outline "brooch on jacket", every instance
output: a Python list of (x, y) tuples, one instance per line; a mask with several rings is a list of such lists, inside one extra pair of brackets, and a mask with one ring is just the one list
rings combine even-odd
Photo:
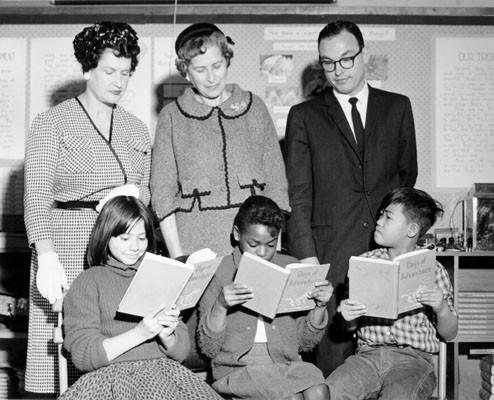
[(241, 110), (247, 106), (246, 102), (245, 101), (241, 101), (241, 102), (232, 103), (230, 107), (235, 111), (237, 112)]

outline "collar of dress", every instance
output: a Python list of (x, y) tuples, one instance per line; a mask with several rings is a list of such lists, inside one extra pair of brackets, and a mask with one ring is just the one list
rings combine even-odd
[(217, 107), (212, 107), (198, 102), (194, 96), (194, 89), (190, 87), (186, 88), (184, 92), (177, 100), (180, 109), (192, 116), (198, 118), (206, 118), (211, 115), (214, 109), (218, 109), (227, 117), (237, 117), (247, 112), (252, 102), (252, 96), (251, 92), (244, 91), (236, 84), (226, 84), (226, 90), (231, 91), (232, 95), (225, 101)]

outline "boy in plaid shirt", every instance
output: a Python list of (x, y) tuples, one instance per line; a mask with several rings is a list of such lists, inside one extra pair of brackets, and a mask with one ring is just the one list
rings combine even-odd
[[(357, 329), (358, 347), (356, 355), (351, 356), (327, 378), (332, 400), (345, 399), (362, 399), (378, 397), (382, 400), (429, 400), (437, 383), (431, 353), (439, 352), (439, 340), (451, 340), (456, 336), (458, 328), (457, 316), (453, 303), (453, 290), (447, 272), (441, 264), (436, 261), (436, 284), (434, 288), (424, 290), (417, 295), (417, 299), (424, 307), (400, 314), (397, 320), (370, 317), (366, 316), (366, 305), (351, 299), (342, 300), (338, 309), (344, 320), (345, 328), (353, 330)], [(374, 240), (381, 248), (363, 254), (364, 257), (392, 260), (399, 255), (415, 250), (418, 240), (435, 222), (443, 214), (442, 205), (423, 191), (411, 188), (399, 188), (388, 193), (381, 204), (380, 215), (374, 234)]]

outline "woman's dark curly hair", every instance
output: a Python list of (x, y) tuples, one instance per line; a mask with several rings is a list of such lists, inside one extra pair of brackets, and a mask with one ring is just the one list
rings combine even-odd
[(104, 21), (85, 28), (75, 36), (73, 43), (74, 53), (77, 60), (81, 65), (83, 73), (87, 72), (97, 67), (101, 55), (105, 49), (112, 49), (116, 57), (131, 58), (131, 73), (135, 72), (138, 62), (138, 56), (140, 52), (140, 48), (138, 44), (138, 37), (134, 29), (126, 23), (118, 22)]

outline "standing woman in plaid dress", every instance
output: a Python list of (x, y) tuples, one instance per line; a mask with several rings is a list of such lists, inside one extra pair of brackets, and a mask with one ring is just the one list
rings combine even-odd
[[(52, 331), (56, 317), (50, 307), (83, 269), (87, 268), (86, 251), (88, 240), (97, 216), (97, 211), (106, 200), (117, 195), (136, 195), (147, 205), (150, 199), (149, 182), (151, 147), (148, 129), (143, 122), (117, 105), (126, 90), (128, 82), (138, 63), (139, 47), (136, 32), (126, 23), (103, 22), (86, 28), (77, 34), (73, 42), (75, 56), (81, 65), (84, 78), (87, 84), (85, 92), (35, 116), (27, 141), (25, 164), (25, 222), (29, 242), (33, 250), (31, 266), (29, 331), (25, 390), (30, 392), (53, 393), (58, 390), (55, 378), (56, 362), (56, 348), (52, 341)], [(75, 379), (69, 375), (69, 383)]]

